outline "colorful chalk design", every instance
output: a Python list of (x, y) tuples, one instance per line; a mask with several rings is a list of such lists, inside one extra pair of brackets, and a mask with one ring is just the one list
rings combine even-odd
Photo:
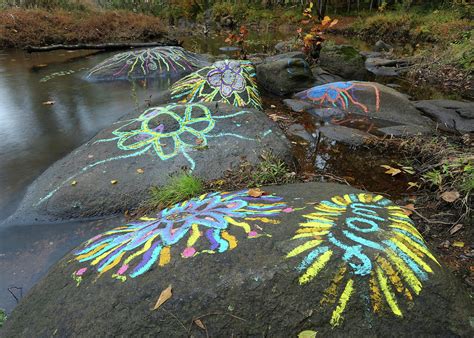
[[(181, 251), (182, 258), (190, 258), (203, 253), (210, 254), (223, 253), (238, 247), (238, 241), (233, 232), (243, 230), (248, 238), (256, 238), (262, 236), (268, 236), (256, 222), (263, 224), (279, 224), (279, 220), (274, 218), (284, 212), (291, 212), (293, 209), (287, 207), (280, 197), (272, 195), (264, 195), (257, 198), (249, 196), (248, 189), (236, 192), (218, 192), (203, 195), (175, 205), (161, 211), (154, 218), (145, 218), (111, 230), (97, 236), (87, 241), (83, 247), (74, 253), (74, 260), (83, 263), (87, 263), (101, 275), (110, 270), (114, 269), (113, 277), (123, 281), (129, 277), (134, 278), (140, 276), (155, 266), (163, 267), (169, 263), (174, 250)], [(73, 273), (73, 278), (80, 283), (88, 267), (82, 267)]]
[[(343, 314), (357, 288), (359, 295), (370, 300), (373, 312), (378, 313), (388, 307), (389, 311), (399, 318), (403, 316), (402, 303), (412, 304), (415, 296), (421, 292), (423, 284), (433, 272), (430, 263), (439, 264), (426, 246), (422, 237), (415, 228), (412, 222), (403, 210), (382, 196), (361, 193), (334, 197), (328, 201), (323, 201), (315, 206), (315, 212), (305, 215), (308, 221), (301, 224), (293, 239), (301, 243), (288, 253), (287, 258), (302, 257), (297, 269), (301, 274), (298, 281), (302, 285), (312, 282), (322, 271), (326, 272), (338, 265), (336, 272), (320, 299), (320, 304), (333, 308), (330, 323), (333, 327), (342, 324)], [(406, 298), (403, 302), (399, 298)]]

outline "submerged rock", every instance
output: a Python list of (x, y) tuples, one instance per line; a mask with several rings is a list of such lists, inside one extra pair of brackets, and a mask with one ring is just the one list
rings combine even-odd
[(274, 56), (267, 58), (261, 63), (257, 65), (257, 79), (260, 86), (269, 92), (278, 95), (285, 95), (299, 91), (311, 87), (315, 80), (309, 65), (304, 59), (304, 55), (299, 52), (293, 52), (285, 54)]
[(408, 71), (411, 64), (410, 60), (402, 59), (395, 60), (393, 59), (388, 59), (377, 57), (368, 57), (365, 62), (365, 66), (368, 71), (377, 76), (398, 76), (403, 73)]
[[(266, 195), (248, 191), (210, 193), (176, 205), (151, 216), (99, 234), (73, 251), (53, 267), (45, 278), (30, 291), (7, 320), (2, 333), (9, 337), (52, 336), (216, 336), (297, 336), (300, 332), (309, 330), (322, 336), (393, 336), (395, 327), (398, 336), (472, 336), (473, 332), (469, 321), (473, 311), (472, 300), (449, 272), (441, 266), (403, 210), (382, 196), (364, 192), (342, 185), (318, 183), (306, 183), (264, 188)], [(153, 309), (163, 291), (172, 288), (165, 304)]]
[(181, 79), (172, 85), (171, 90), (171, 99), (176, 101), (193, 103), (202, 102), (220, 102), (232, 105), (238, 107), (247, 107), (262, 110), (262, 103), (256, 80), (256, 75), (254, 66), (249, 61), (231, 60), (225, 60), (216, 62), (210, 66), (201, 69)]
[(190, 52), (180, 47), (168, 46), (170, 47), (158, 47), (135, 50), (119, 53), (105, 60), (90, 70), (85, 77), (89, 81), (105, 81), (135, 79), (150, 78), (165, 76), (181, 76), (190, 73), (199, 68), (209, 65), (210, 63), (207, 57)]
[(422, 111), (423, 113), (439, 123), (440, 128), (448, 131), (465, 133), (474, 132), (474, 102), (466, 102), (451, 100), (423, 100), (415, 102), (415, 107)]
[(170, 104), (147, 109), (138, 116), (134, 113), (127, 116), (101, 132), (91, 140), (53, 165), (31, 184), (18, 210), (7, 221), (20, 223), (33, 220), (64, 219), (103, 215), (124, 211), (137, 206), (147, 198), (149, 186), (158, 186), (166, 183), (170, 175), (185, 168), (191, 170), (195, 175), (204, 179), (216, 179), (222, 177), (228, 169), (235, 168), (245, 159), (254, 165), (260, 161), (259, 157), (264, 150), (269, 149), (277, 156), (286, 160), (291, 159), (289, 143), (276, 124), (259, 111), (239, 108), (213, 102), (208, 104), (192, 104), (184, 105)]

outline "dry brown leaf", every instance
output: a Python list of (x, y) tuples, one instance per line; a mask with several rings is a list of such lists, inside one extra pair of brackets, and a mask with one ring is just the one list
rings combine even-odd
[(139, 168), (135, 171), (139, 174), (143, 174), (144, 172), (145, 171), (141, 168)]
[(152, 310), (156, 310), (168, 300), (172, 297), (172, 285), (169, 285), (167, 288), (162, 291), (157, 301)]
[(402, 209), (404, 213), (408, 216), (412, 215), (414, 210), (415, 210), (415, 208), (414, 204), (409, 204), (405, 205)]
[(447, 191), (441, 194), (441, 198), (445, 201), (449, 203), (451, 203), (457, 200), (460, 196), (459, 192), (455, 190), (451, 191)]
[(254, 197), (259, 197), (263, 195), (263, 191), (261, 189), (257, 188), (251, 188), (253, 189), (249, 189), (248, 194), (249, 196)]
[(50, 101), (46, 101), (41, 104), (45, 105), (52, 105), (56, 102), (55, 101), (49, 100)]
[(198, 319), (197, 319), (193, 321), (195, 322), (194, 323), (199, 327), (204, 330), (206, 330), (206, 328), (202, 321)]
[(382, 165), (380, 166), (384, 168), (388, 170), (384, 172), (389, 175), (394, 176), (398, 174), (401, 173), (401, 170), (387, 165)]
[(329, 26), (330, 27), (332, 27), (338, 23), (338, 19), (334, 19)]
[(77, 180), (76, 182), (75, 180), (71, 182), (71, 186), (76, 186), (77, 184)]
[(195, 142), (197, 145), (201, 145), (204, 141), (203, 139), (199, 138), (198, 139), (197, 138)]
[(450, 232), (451, 235), (453, 235), (460, 230), (463, 226), (463, 224), (457, 224), (455, 225), (451, 228), (449, 232)]
[(109, 182), (113, 185), (117, 184), (119, 182), (116, 180), (112, 180)]

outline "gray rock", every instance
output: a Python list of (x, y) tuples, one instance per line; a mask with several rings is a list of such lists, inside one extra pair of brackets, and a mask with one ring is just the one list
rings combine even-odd
[(275, 55), (266, 57), (264, 61), (267, 62), (272, 62), (284, 59), (292, 58), (299, 59), (305, 59), (305, 54), (299, 51), (292, 51), (294, 52), (289, 52)]
[(247, 108), (243, 109), (213, 102), (207, 104), (169, 105), (150, 108), (138, 116), (134, 112), (101, 132), (91, 140), (54, 164), (33, 182), (16, 212), (9, 218), (8, 223), (20, 223), (29, 222), (33, 220), (66, 219), (113, 214), (136, 207), (147, 198), (149, 186), (157, 186), (165, 184), (173, 173), (178, 172), (185, 168), (192, 170), (193, 174), (207, 180), (220, 178), (228, 169), (237, 168), (244, 158), (254, 165), (260, 161), (259, 157), (264, 149), (270, 149), (279, 157), (287, 161), (291, 160), (290, 145), (277, 125), (266, 117), (264, 113)]
[(345, 117), (346, 116), (346, 112), (338, 108), (312, 108), (306, 111), (316, 117), (321, 121), (325, 122), (329, 122), (333, 119), (341, 119)]
[(283, 41), (278, 42), (275, 46), (274, 48), (277, 53), (284, 53), (294, 51), (298, 49), (299, 49), (296, 45), (294, 38), (289, 40)]
[(431, 118), (438, 123), (440, 128), (448, 131), (465, 133), (474, 132), (474, 102), (466, 102), (451, 100), (423, 100), (415, 103), (415, 107), (422, 111), (423, 113)]
[(363, 144), (367, 138), (371, 137), (371, 135), (363, 131), (338, 125), (326, 125), (319, 128), (318, 129), (321, 134), (325, 137), (345, 144), (353, 146), (357, 146)]
[[(50, 270), (47, 276), (26, 295), (6, 322), (1, 334), (7, 337), (23, 337), (78, 336), (89, 337), (122, 336), (202, 337), (206, 335), (213, 337), (246, 336), (295, 337), (302, 331), (311, 330), (322, 336), (387, 337), (396, 336), (454, 336), (469, 337), (474, 334), (469, 320), (474, 310), (472, 299), (451, 273), (439, 264), (410, 220), (401, 209), (385, 198), (338, 184), (307, 183), (262, 188), (268, 195), (252, 199), (247, 191), (206, 195), (160, 212), (151, 219), (138, 221), (96, 236), (65, 257)], [(160, 295), (171, 284), (172, 296), (156, 310), (152, 311)]]
[(366, 59), (365, 66), (367, 70), (375, 75), (380, 76), (398, 76), (407, 71), (411, 64), (408, 60), (403, 59), (397, 60), (387, 59), (375, 57), (371, 57)]
[(287, 130), (287, 134), (291, 137), (296, 137), (304, 140), (311, 143), (315, 141), (315, 138), (307, 131), (303, 125), (299, 124), (294, 124), (290, 126), (289, 126)]
[(266, 90), (277, 95), (286, 95), (292, 93), (311, 87), (315, 79), (314, 78), (309, 65), (306, 61), (300, 58), (282, 58), (275, 61), (266, 61), (256, 66), (257, 70), (257, 78), (258, 84)]
[(318, 66), (315, 67), (312, 67), (313, 76), (315, 77), (315, 81), (313, 84), (314, 86), (321, 85), (333, 82), (337, 82), (345, 80), (342, 77), (331, 73)]
[(387, 51), (387, 52), (393, 49), (393, 46), (390, 45), (381, 40), (379, 40), (375, 43), (374, 47), (374, 51), (376, 52), (380, 52)]
[(313, 104), (306, 101), (300, 100), (288, 99), (282, 100), (285, 105), (293, 111), (297, 112), (301, 112), (306, 111), (313, 108), (314, 106)]
[(331, 73), (339, 76), (345, 79), (358, 80), (365, 80), (367, 76), (367, 73), (364, 66), (364, 60), (357, 49), (349, 45), (326, 45), (322, 48), (319, 60), (320, 67)]
[(210, 64), (211, 59), (205, 55), (201, 55), (190, 52), (180, 47), (171, 47), (158, 47), (134, 50), (119, 53), (105, 60), (93, 68), (86, 74), (85, 79), (91, 81), (107, 81), (161, 77), (162, 76), (179, 77), (185, 75)]
[(312, 88), (294, 95), (295, 99), (299, 99), (313, 104), (315, 108), (332, 108), (336, 107), (346, 112), (370, 118), (377, 126), (382, 128), (391, 126), (404, 125), (416, 126), (421, 133), (428, 133), (435, 129), (433, 123), (423, 116), (403, 94), (393, 89), (375, 82), (369, 82), (349, 81), (347, 82), (339, 82), (318, 86)]

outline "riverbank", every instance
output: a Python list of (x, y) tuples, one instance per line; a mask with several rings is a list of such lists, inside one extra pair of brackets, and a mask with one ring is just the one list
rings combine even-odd
[(29, 45), (41, 46), (53, 44), (99, 43), (110, 42), (120, 42), (155, 41), (165, 37), (167, 29), (162, 19), (152, 16), (125, 11), (72, 11), (58, 10), (48, 11), (40, 9), (16, 9), (4, 10), (0, 12), (0, 48), (23, 48)]

